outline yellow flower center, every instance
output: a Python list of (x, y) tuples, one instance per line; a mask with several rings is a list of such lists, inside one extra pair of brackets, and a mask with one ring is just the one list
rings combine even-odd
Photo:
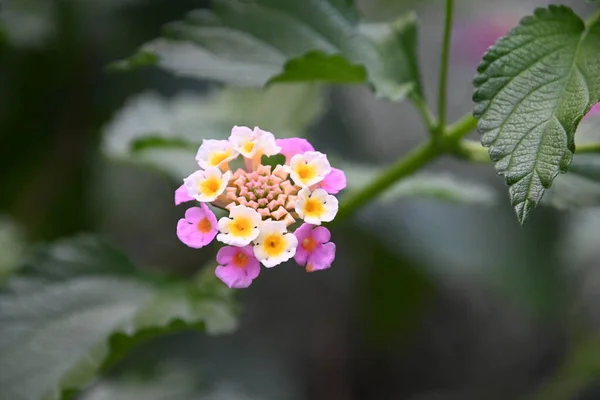
[(245, 268), (248, 262), (248, 258), (245, 254), (240, 251), (232, 260), (233, 263), (236, 267), (241, 268)]
[(231, 152), (229, 151), (222, 151), (220, 152), (215, 152), (211, 154), (209, 158), (209, 162), (210, 166), (214, 166), (215, 167), (220, 165), (223, 161), (231, 156)]
[(216, 177), (212, 177), (205, 180), (200, 183), (199, 188), (201, 193), (207, 196), (215, 196), (219, 194), (219, 190), (221, 185), (221, 180)]
[(270, 257), (275, 257), (281, 255), (286, 249), (287, 242), (284, 237), (280, 234), (269, 234), (265, 239), (262, 245), (266, 254)]
[(247, 217), (239, 216), (229, 223), (229, 228), (231, 236), (241, 237), (245, 237), (251, 235), (253, 227), (251, 219)]
[(242, 147), (242, 148), (245, 153), (250, 153), (253, 151), (255, 144), (255, 143), (251, 141), (246, 141)]
[(302, 241), (302, 245), (303, 249), (309, 252), (312, 252), (316, 248), (318, 243), (317, 242), (312, 236), (309, 236)]
[(304, 206), (304, 211), (306, 216), (313, 217), (318, 217), (322, 216), (325, 212), (325, 207), (322, 201), (318, 200), (319, 199), (308, 198)]
[(308, 164), (304, 163), (299, 165), (298, 165), (296, 169), (296, 172), (299, 178), (304, 182), (309, 181), (316, 177), (317, 173), (315, 166)]
[(212, 225), (208, 218), (204, 218), (199, 221), (198, 221), (196, 225), (198, 230), (203, 233), (209, 233), (212, 229)]

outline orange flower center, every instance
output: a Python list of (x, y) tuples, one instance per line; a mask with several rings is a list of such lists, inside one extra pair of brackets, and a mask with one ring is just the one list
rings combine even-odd
[(212, 225), (208, 218), (204, 218), (199, 221), (198, 221), (196, 225), (198, 230), (203, 233), (209, 233), (212, 229)]
[(309, 236), (302, 241), (302, 245), (303, 249), (309, 252), (312, 252), (316, 248), (318, 244), (316, 240), (311, 236)]
[(243, 252), (239, 252), (233, 259), (232, 261), (235, 266), (239, 268), (245, 268), (248, 262), (248, 258)]

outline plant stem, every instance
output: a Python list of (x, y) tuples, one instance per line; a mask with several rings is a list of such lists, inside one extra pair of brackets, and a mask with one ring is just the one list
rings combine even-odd
[(349, 194), (344, 200), (336, 217), (336, 221), (340, 221), (348, 217), (354, 212), (372, 199), (382, 193), (397, 181), (415, 172), (442, 154), (443, 150), (431, 140), (413, 150), (390, 167), (377, 177), (371, 183), (360, 190)]
[(439, 114), (436, 134), (439, 135), (443, 134), (446, 122), (447, 104), (447, 84), (450, 53), (450, 46), (452, 25), (454, 1), (452, 0), (446, 0), (446, 4), (445, 21), (443, 42), (442, 49), (442, 55), (440, 75), (438, 97), (438, 114)]
[(460, 140), (469, 133), (476, 127), (477, 121), (470, 113), (463, 117), (455, 123), (451, 125), (446, 129), (447, 133), (446, 135), (447, 139), (452, 140)]
[(596, 142), (597, 143), (584, 143), (577, 145), (576, 146), (576, 153), (578, 154), (591, 153), (600, 153), (600, 143)]
[(419, 112), (422, 118), (426, 125), (428, 131), (433, 134), (433, 133), (437, 128), (437, 123), (428, 106), (424, 100), (418, 95), (413, 95), (410, 99)]
[(463, 140), (458, 143), (455, 154), (462, 159), (468, 161), (476, 163), (488, 163), (492, 162), (488, 153), (488, 149), (482, 146), (480, 142), (468, 140)]

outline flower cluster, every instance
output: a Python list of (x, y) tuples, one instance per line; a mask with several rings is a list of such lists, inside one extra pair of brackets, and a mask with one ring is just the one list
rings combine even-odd
[[(338, 200), (334, 195), (346, 187), (345, 172), (331, 167), (325, 154), (316, 151), (308, 141), (300, 138), (276, 139), (272, 133), (260, 129), (234, 126), (228, 140), (204, 140), (195, 158), (201, 168), (183, 180), (183, 184), (175, 193), (175, 205), (194, 200), (200, 203), (199, 207), (190, 207), (177, 225), (177, 235), (182, 242), (192, 248), (204, 247), (215, 239), (225, 244), (217, 253), (218, 266), (215, 273), (230, 288), (247, 288), (259, 274), (261, 264), (270, 269), (292, 258), (309, 272), (329, 268), (334, 260), (336, 247), (330, 240), (330, 231), (321, 224), (334, 220), (338, 210)], [(263, 156), (271, 157), (280, 154), (286, 158), (284, 163), (274, 166), (262, 164)], [(207, 204), (229, 211), (229, 215), (218, 220)], [(239, 163), (240, 167), (233, 171), (233, 163)]]

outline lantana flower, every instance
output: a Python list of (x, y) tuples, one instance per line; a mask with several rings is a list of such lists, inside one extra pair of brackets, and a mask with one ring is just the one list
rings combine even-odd
[[(272, 133), (256, 127), (233, 126), (229, 140), (204, 140), (195, 157), (200, 169), (187, 177), (176, 191), (174, 200), (176, 205), (196, 201), (201, 205), (189, 208), (177, 225), (177, 235), (184, 244), (194, 248), (204, 247), (216, 239), (225, 245), (217, 252), (216, 276), (230, 288), (246, 288), (259, 276), (261, 264), (268, 269), (293, 259), (308, 272), (328, 269), (334, 261), (336, 246), (330, 240), (330, 231), (322, 225), (333, 220), (338, 212), (338, 199), (334, 196), (347, 186), (344, 171), (332, 167), (326, 155), (318, 151), (304, 138), (276, 139)], [(280, 154), (286, 158), (283, 165), (262, 165), (262, 156), (270, 157)], [(218, 220), (209, 206), (226, 210), (228, 215)], [(239, 165), (244, 167), (232, 170), (230, 165)]]
[(297, 229), (294, 233), (298, 241), (298, 245), (295, 256), (295, 261), (302, 266), (306, 266), (306, 271), (311, 272), (329, 268), (334, 260), (336, 248), (335, 244), (329, 241), (331, 236), (330, 231), (326, 228), (322, 226), (316, 226), (306, 223)]

